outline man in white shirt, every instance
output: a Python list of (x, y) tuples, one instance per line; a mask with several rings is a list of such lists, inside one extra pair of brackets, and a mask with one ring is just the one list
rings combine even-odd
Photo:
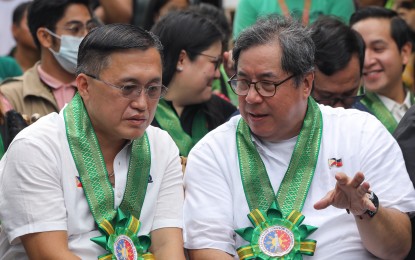
[(192, 260), (229, 259), (294, 259), (301, 256), (308, 260), (314, 254), (314, 259), (402, 259), (409, 251), (411, 243), (410, 223), (407, 212), (415, 212), (415, 192), (410, 182), (398, 145), (380, 122), (367, 112), (318, 105), (310, 96), (314, 74), (314, 46), (309, 29), (294, 21), (279, 17), (267, 17), (241, 33), (233, 50), (236, 72), (229, 82), (238, 96), (241, 114), (208, 134), (193, 148), (188, 157), (185, 177), (184, 230), (185, 248), (189, 249), (189, 255)]
[(129, 259), (184, 259), (182, 233), (182, 209), (183, 197), (182, 174), (178, 150), (173, 141), (165, 131), (149, 126), (154, 116), (158, 101), (167, 92), (162, 83), (162, 47), (157, 37), (137, 27), (119, 24), (103, 26), (92, 31), (81, 41), (76, 81), (79, 92), (59, 114), (53, 113), (44, 117), (29, 127), (17, 137), (0, 163), (0, 217), (3, 227), (0, 237), (0, 259), (96, 259), (100, 256), (120, 259), (121, 255)]
[(380, 7), (367, 7), (356, 11), (352, 16), (350, 20), (350, 26), (355, 30), (361, 34), (365, 42), (366, 48), (363, 72), (363, 77), (364, 85), (367, 91), (366, 97), (362, 99), (362, 103), (367, 107), (369, 111), (379, 119), (392, 134), (408, 108), (415, 103), (412, 93), (404, 85), (402, 79), (402, 72), (409, 60), (411, 54), (412, 46), (409, 35), (409, 29), (405, 21), (398, 16), (396, 12)]

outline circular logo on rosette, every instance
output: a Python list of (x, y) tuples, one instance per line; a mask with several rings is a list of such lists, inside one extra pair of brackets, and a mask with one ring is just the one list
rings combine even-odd
[(271, 226), (261, 232), (259, 239), (258, 244), (260, 248), (263, 253), (269, 256), (275, 257), (279, 257), (283, 256), (287, 254), (291, 251), (294, 246), (294, 236), (291, 230), (285, 227), (281, 226)]
[(133, 242), (128, 236), (124, 235), (119, 235), (116, 239), (114, 243), (114, 256), (115, 254), (117, 260), (136, 260), (137, 258), (137, 252)]

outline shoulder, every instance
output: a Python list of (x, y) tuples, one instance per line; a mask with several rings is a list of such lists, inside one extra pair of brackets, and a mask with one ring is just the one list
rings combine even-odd
[(342, 126), (351, 128), (349, 127), (355, 126), (355, 127), (371, 125), (375, 128), (382, 126), (379, 120), (375, 118), (372, 114), (357, 109), (349, 108), (351, 109), (338, 108), (334, 108), (327, 106), (319, 105), (322, 114), (324, 125), (334, 125), (338, 127)]

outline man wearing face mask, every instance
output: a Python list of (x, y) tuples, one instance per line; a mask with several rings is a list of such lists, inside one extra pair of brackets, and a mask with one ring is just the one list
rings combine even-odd
[(0, 87), (2, 95), (1, 100), (4, 108), (8, 110), (12, 108), (25, 115), (30, 116), (37, 114), (41, 116), (61, 110), (65, 104), (69, 102), (74, 95), (76, 90), (75, 77), (75, 70), (77, 61), (78, 47), (83, 38), (96, 24), (91, 15), (87, 0), (57, 0), (53, 1), (45, 0), (34, 0), (28, 12), (28, 22), (31, 33), (37, 46), (41, 52), (41, 57), (39, 62), (21, 76), (4, 81)]

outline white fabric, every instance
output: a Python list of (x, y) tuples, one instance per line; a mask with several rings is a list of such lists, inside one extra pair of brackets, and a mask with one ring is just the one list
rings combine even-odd
[[(305, 216), (304, 224), (313, 225), (319, 229), (308, 237), (317, 240), (317, 248), (313, 258), (304, 255), (304, 259), (375, 259), (363, 248), (353, 216), (347, 214), (345, 210), (332, 207), (319, 211), (314, 209), (313, 205), (335, 186), (335, 173), (341, 171), (353, 177), (359, 170), (364, 173), (373, 190), (378, 196), (383, 207), (395, 208), (405, 212), (415, 211), (415, 192), (407, 173), (401, 151), (393, 138), (379, 121), (369, 114), (352, 109), (335, 108), (320, 106), (323, 117), (323, 133), (318, 161), (314, 177), (302, 212)], [(247, 217), (249, 211), (240, 176), (236, 143), (236, 127), (241, 116), (237, 116), (208, 134), (193, 148), (188, 158), (185, 176), (184, 232), (185, 248), (193, 249), (214, 248), (236, 255), (236, 248), (248, 243), (236, 234), (233, 230), (252, 226)], [(264, 163), (274, 190), (277, 191), (285, 172), (286, 172), (297, 137), (283, 142), (263, 144), (254, 138), (254, 142)], [(330, 168), (328, 162), (330, 158), (342, 159), (343, 166), (339, 168), (334, 167)]]
[(401, 104), (400, 104), (393, 100), (385, 96), (379, 95), (378, 94), (379, 99), (383, 102), (385, 106), (391, 113), (397, 122), (399, 123), (407, 111), (411, 106), (411, 101), (410, 92), (406, 90), (406, 96), (403, 103)]
[[(22, 131), (15, 139), (0, 163), (0, 219), (2, 220), (3, 230), (0, 235), (0, 259), (28, 259), (18, 237), (29, 233), (56, 230), (67, 230), (69, 238), (69, 249), (83, 259), (95, 259), (106, 251), (89, 239), (101, 235), (97, 229), (82, 188), (78, 187), (77, 176), (79, 176), (67, 142), (64, 122), (62, 114), (52, 113), (42, 118), (36, 123)], [(147, 132), (149, 139), (151, 154), (151, 169), (150, 174), (153, 180), (148, 185), (143, 207), (140, 218), (142, 225), (138, 235), (147, 234), (156, 229), (167, 227), (182, 227), (182, 209), (183, 199), (182, 170), (177, 147), (167, 132), (149, 125)], [(131, 145), (127, 145), (117, 155), (114, 161), (115, 182), (114, 193), (115, 197), (114, 208), (118, 207), (122, 200), (125, 188)], [(9, 240), (13, 245), (9, 246)]]

